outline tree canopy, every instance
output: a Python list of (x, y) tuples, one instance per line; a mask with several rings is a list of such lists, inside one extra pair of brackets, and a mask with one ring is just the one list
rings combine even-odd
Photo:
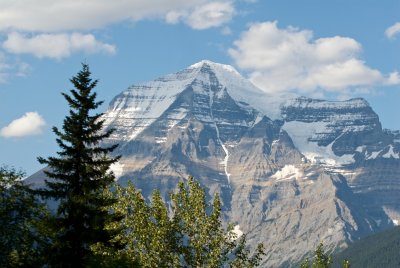
[(206, 201), (204, 189), (193, 178), (189, 178), (188, 183), (179, 183), (176, 193), (171, 194), (171, 203), (164, 202), (157, 190), (153, 192), (150, 204), (147, 203), (145, 199), (132, 183), (128, 183), (127, 187), (117, 186), (115, 192), (108, 192), (119, 200), (110, 208), (125, 216), (123, 220), (116, 224), (110, 224), (107, 228), (112, 229), (125, 229), (116, 239), (127, 246), (119, 250), (105, 246), (100, 243), (93, 249), (97, 254), (105, 256), (114, 256), (115, 259), (124, 260), (131, 265), (136, 264), (142, 267), (248, 267), (256, 267), (260, 264), (264, 251), (262, 243), (257, 248), (251, 255), (245, 236), (239, 237), (234, 233), (231, 225), (224, 229), (221, 220), (221, 202), (217, 194), (211, 203)]
[(10, 168), (4, 167), (0, 167), (0, 267), (39, 267), (42, 263), (41, 253), (48, 242), (44, 227), (42, 224), (48, 216), (46, 208), (34, 195), (29, 187), (25, 185), (22, 179), (24, 174), (20, 171)]
[(101, 141), (110, 136), (113, 130), (103, 131), (103, 121), (100, 114), (94, 111), (103, 103), (96, 100), (97, 94), (93, 91), (99, 81), (91, 79), (91, 73), (87, 64), (82, 64), (82, 70), (70, 80), (74, 88), (70, 90), (70, 94), (62, 93), (70, 108), (69, 114), (65, 118), (63, 122), (62, 131), (53, 126), (53, 131), (57, 136), (56, 140), (60, 149), (57, 157), (38, 158), (39, 162), (48, 166), (44, 174), (51, 179), (46, 180), (46, 187), (37, 191), (42, 197), (54, 199), (58, 202), (58, 208), (55, 216), (49, 226), (53, 228), (55, 235), (53, 241), (52, 255), (55, 259), (51, 262), (53, 266), (68, 267), (82, 267), (90, 260), (91, 254), (90, 245), (99, 242), (107, 243), (114, 235), (103, 228), (106, 223), (119, 218), (104, 209), (117, 201), (109, 196), (103, 195), (103, 191), (115, 180), (113, 173), (109, 171), (110, 165), (116, 162), (118, 158), (110, 158), (109, 155), (116, 147), (100, 147)]

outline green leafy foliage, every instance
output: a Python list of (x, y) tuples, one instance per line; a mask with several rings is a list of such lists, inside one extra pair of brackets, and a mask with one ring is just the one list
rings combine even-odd
[(44, 205), (37, 199), (29, 188), (22, 182), (23, 173), (2, 166), (0, 169), (0, 267), (39, 267), (41, 264), (41, 253), (47, 241), (44, 226), (40, 224), (48, 217), (48, 213)]
[(163, 201), (159, 192), (155, 190), (149, 205), (139, 191), (130, 182), (126, 188), (118, 186), (112, 194), (120, 201), (113, 205), (110, 209), (124, 215), (124, 219), (118, 223), (109, 224), (107, 228), (111, 230), (124, 228), (124, 232), (114, 238), (114, 242), (121, 243), (127, 245), (122, 249), (116, 250), (101, 243), (91, 247), (98, 256), (110, 256), (118, 260), (125, 260), (129, 268), (138, 265), (142, 267), (246, 267), (256, 267), (260, 264), (264, 251), (262, 244), (258, 246), (257, 250), (251, 255), (247, 245), (245, 235), (238, 240), (230, 225), (227, 230), (223, 228), (221, 220), (221, 203), (217, 194), (211, 205), (207, 202), (203, 188), (190, 177), (187, 185), (180, 183), (177, 192), (171, 195), (170, 213), (168, 213), (168, 204)]
[(254, 267), (258, 266), (264, 253), (262, 244), (258, 245), (256, 252), (251, 256), (246, 243), (246, 237), (244, 236), (238, 239), (236, 234), (232, 230), (231, 224), (227, 229), (223, 228), (221, 220), (221, 202), (218, 194), (215, 196), (211, 205), (207, 203), (204, 190), (193, 178), (189, 178), (188, 185), (181, 183), (178, 186), (178, 192), (171, 195), (172, 203), (172, 210), (173, 214), (172, 221), (181, 246), (179, 253), (185, 267), (221, 267), (225, 266), (234, 267)]
[(100, 118), (101, 114), (91, 114), (102, 102), (96, 101), (96, 95), (93, 91), (97, 84), (98, 80), (92, 80), (88, 65), (84, 64), (82, 70), (70, 80), (74, 87), (69, 94), (62, 93), (70, 107), (69, 115), (65, 117), (61, 131), (54, 126), (53, 131), (57, 136), (56, 140), (60, 148), (58, 157), (38, 158), (39, 162), (49, 167), (45, 172), (50, 180), (46, 180), (46, 188), (36, 191), (41, 197), (54, 199), (59, 202), (57, 212), (53, 220), (48, 223), (54, 234), (51, 252), (51, 264), (56, 267), (81, 267), (92, 258), (90, 246), (98, 242), (106, 243), (115, 235), (104, 229), (105, 223), (118, 219), (117, 215), (112, 215), (105, 209), (117, 201), (110, 196), (103, 194), (105, 189), (115, 180), (114, 175), (108, 171), (110, 165), (116, 162), (119, 158), (109, 158), (108, 154), (114, 150), (115, 146), (103, 148), (99, 146), (100, 142), (111, 135), (112, 131), (102, 132), (103, 122)]
[(204, 191), (197, 182), (190, 178), (187, 189), (183, 183), (179, 184), (177, 193), (172, 194), (173, 218), (173, 224), (177, 232), (181, 247), (181, 252), (186, 265), (193, 267), (202, 267), (206, 265), (209, 267), (220, 267), (225, 257), (224, 251), (225, 247), (225, 232), (222, 227), (220, 218), (221, 204), (218, 195), (215, 196), (211, 212), (207, 213), (208, 206), (206, 200)]
[(125, 216), (121, 221), (108, 224), (107, 229), (112, 231), (123, 228), (124, 232), (114, 237), (113, 242), (127, 245), (124, 248), (118, 249), (99, 243), (93, 246), (92, 249), (98, 256), (111, 256), (111, 258), (119, 260), (129, 260), (127, 263), (128, 267), (135, 266), (135, 263), (140, 263), (140, 267), (174, 267), (178, 261), (172, 253), (176, 245), (172, 236), (171, 227), (165, 206), (158, 192), (154, 193), (151, 205), (148, 205), (139, 191), (130, 182), (127, 187), (116, 186), (115, 192), (108, 192), (118, 198), (118, 202), (111, 206), (112, 210)]
[[(315, 251), (313, 260), (311, 263), (308, 257), (305, 261), (301, 263), (300, 268), (328, 268), (332, 267), (333, 261), (333, 257), (326, 252), (325, 253), (324, 247), (322, 242), (321, 242)], [(350, 262), (344, 259), (343, 263), (342, 268), (350, 268)]]

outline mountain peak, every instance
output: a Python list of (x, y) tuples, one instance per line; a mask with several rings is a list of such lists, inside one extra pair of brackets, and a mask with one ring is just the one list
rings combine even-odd
[[(399, 191), (400, 187), (400, 133), (383, 131), (378, 116), (363, 98), (344, 101), (328, 101), (301, 97), (286, 99), (264, 92), (242, 76), (231, 66), (203, 60), (175, 73), (169, 74), (148, 82), (132, 86), (114, 98), (103, 117), (105, 129), (116, 129), (105, 143), (120, 144), (114, 154), (122, 155), (119, 163), (112, 168), (122, 185), (131, 180), (147, 199), (155, 187), (166, 199), (179, 181), (193, 175), (207, 190), (207, 197), (220, 193), (224, 219), (237, 225), (248, 234), (250, 244), (255, 245), (262, 242), (272, 246), (262, 266), (277, 267), (300, 259), (323, 239), (329, 248), (338, 249), (362, 236), (400, 223)], [(306, 241), (300, 234), (307, 234)]]
[[(198, 84), (197, 90), (201, 91), (206, 89), (203, 93), (211, 92), (208, 87), (212, 84), (217, 85), (221, 92), (225, 92), (240, 106), (250, 107), (273, 119), (280, 119), (280, 105), (282, 100), (273, 98), (254, 85), (247, 79), (241, 76), (232, 66), (213, 62), (208, 60), (203, 60), (180, 71), (160, 77), (154, 80), (131, 86), (126, 90), (115, 97), (111, 102), (105, 116), (105, 126), (118, 126), (118, 133), (115, 133), (115, 139), (132, 140), (148, 126), (158, 118), (175, 102), (182, 92)], [(136, 125), (133, 126), (132, 119)], [(217, 95), (222, 97), (222, 93)]]
[(240, 74), (233, 66), (224, 64), (217, 63), (209, 60), (201, 60), (201, 61), (191, 65), (191, 66), (188, 67), (188, 69), (200, 69), (204, 67), (208, 67), (214, 70), (221, 71), (225, 71), (233, 73), (237, 75), (241, 75)]
[(220, 83), (220, 84), (224, 86), (231, 97), (239, 102), (247, 103), (254, 108), (272, 119), (280, 119), (280, 105), (283, 101), (281, 96), (272, 96), (254, 85), (251, 81), (242, 76), (233, 66), (214, 62), (209, 60), (203, 60), (190, 66), (185, 70), (196, 74), (206, 74), (212, 72), (216, 77)]

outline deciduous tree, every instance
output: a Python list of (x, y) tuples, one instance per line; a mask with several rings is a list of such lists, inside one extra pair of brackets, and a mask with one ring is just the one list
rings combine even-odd
[(22, 182), (23, 173), (14, 169), (3, 167), (0, 168), (0, 267), (39, 267), (42, 265), (41, 252), (46, 244), (47, 238), (42, 222), (48, 217), (48, 213), (45, 207), (34, 195), (29, 187)]
[(105, 246), (100, 243), (93, 248), (98, 255), (111, 256), (118, 260), (128, 260), (131, 266), (138, 265), (142, 267), (207, 267), (211, 268), (228, 267), (257, 267), (262, 259), (264, 251), (261, 243), (252, 255), (244, 237), (238, 238), (231, 225), (224, 229), (221, 220), (221, 201), (217, 194), (211, 203), (207, 202), (204, 190), (193, 178), (189, 178), (188, 183), (180, 183), (176, 192), (171, 195), (171, 201), (169, 205), (162, 198), (158, 191), (154, 192), (149, 204), (131, 182), (126, 188), (117, 186), (115, 192), (108, 192), (119, 200), (110, 209), (124, 215), (124, 219), (116, 224), (111, 224), (106, 227), (111, 230), (124, 228), (124, 232), (115, 238), (116, 242), (126, 244), (125, 248), (116, 251), (114, 248)]

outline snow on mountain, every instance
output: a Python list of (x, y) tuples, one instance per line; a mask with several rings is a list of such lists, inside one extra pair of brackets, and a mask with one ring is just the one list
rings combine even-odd
[(110, 165), (112, 166), (109, 167), (109, 171), (112, 172), (113, 172), (114, 176), (117, 178), (121, 177), (123, 174), (123, 165), (121, 163), (117, 162)]
[(305, 97), (301, 97), (293, 99), (287, 100), (282, 105), (288, 107), (293, 107), (305, 110), (305, 109), (322, 110), (320, 109), (329, 110), (356, 109), (369, 107), (368, 102), (364, 99), (360, 98), (356, 98), (344, 101), (330, 101), (314, 99), (309, 98)]
[(317, 141), (315, 141), (317, 136), (322, 134), (326, 132), (328, 122), (313, 122), (311, 123), (295, 121), (290, 122), (286, 122), (281, 128), (287, 132), (288, 132), (293, 141), (295, 146), (299, 149), (306, 158), (313, 163), (323, 164), (329, 166), (340, 166), (353, 163), (354, 162), (353, 155), (349, 154), (345, 154), (341, 156), (337, 156), (332, 150), (332, 146), (333, 142), (326, 146), (319, 146)]
[(293, 179), (300, 180), (298, 179), (304, 178), (304, 173), (299, 168), (294, 165), (286, 165), (281, 169), (279, 170), (274, 174), (270, 177), (276, 179), (276, 181), (290, 180)]
[[(231, 66), (212, 62), (207, 60), (203, 60), (177, 73), (166, 75), (155, 80), (132, 86), (114, 98), (104, 116), (106, 126), (111, 126), (117, 129), (112, 138), (119, 140), (132, 140), (166, 111), (174, 102), (179, 94), (189, 87), (193, 87), (195, 91), (203, 91), (202, 83), (210, 83), (208, 75), (210, 72), (214, 74), (219, 83), (236, 102), (242, 109), (256, 109), (271, 118), (279, 118), (280, 114), (279, 107), (282, 99), (277, 98), (273, 98), (255, 86), (248, 80), (244, 78)], [(174, 121), (184, 118), (187, 113), (186, 108), (182, 107), (174, 114), (170, 114), (171, 128)], [(221, 97), (224, 91), (220, 90), (217, 97)]]
[(399, 159), (400, 157), (399, 158), (399, 153), (395, 153), (394, 150), (393, 145), (389, 145), (389, 147), (386, 153), (381, 156), (384, 158), (392, 158)]
[[(158, 79), (139, 85), (132, 86), (114, 98), (105, 114), (105, 126), (110, 125), (117, 129), (113, 136), (115, 139), (130, 140), (134, 139), (137, 135), (158, 118), (173, 102), (177, 94), (181, 92), (186, 86), (192, 82), (195, 76), (196, 70), (192, 69), (188, 69), (173, 75), (167, 75)], [(184, 117), (185, 111), (183, 110), (175, 116), (179, 118)]]
[(367, 160), (369, 160), (379, 158), (386, 158), (391, 159), (389, 158), (399, 159), (400, 157), (400, 156), (399, 152), (395, 152), (394, 146), (391, 144), (388, 145), (388, 146), (381, 150), (377, 151), (369, 151), (365, 150), (364, 153), (365, 156)]
[(111, 167), (122, 185), (131, 179), (147, 198), (155, 187), (159, 189), (164, 198), (168, 199), (169, 193), (174, 190), (177, 182), (193, 175), (206, 188), (209, 196), (220, 193), (224, 218), (238, 227), (234, 231), (247, 233), (249, 242), (254, 245), (263, 241), (267, 246), (267, 257), (263, 263), (264, 267), (277, 267), (296, 262), (323, 240), (330, 249), (338, 249), (361, 237), (393, 225), (400, 217), (400, 132), (382, 129), (378, 116), (364, 99), (353, 99), (345, 101), (326, 101), (303, 97), (271, 96), (256, 87), (236, 71), (233, 67), (204, 60), (176, 73), (163, 76), (153, 81), (132, 86), (114, 98), (104, 116), (105, 127), (116, 129), (109, 142), (119, 144), (115, 153), (122, 156), (118, 164)]
[(231, 66), (212, 62), (207, 60), (204, 60), (200, 62), (192, 65), (187, 69), (196, 69), (198, 70), (205, 66), (209, 66), (215, 74), (221, 84), (225, 86), (229, 94), (236, 100), (238, 104), (245, 104), (245, 106), (249, 105), (272, 119), (280, 119), (280, 106), (283, 100), (283, 96), (273, 96), (263, 91), (239, 74), (237, 70)]
[(281, 107), (282, 115), (284, 122), (283, 129), (288, 132), (296, 146), (309, 160), (331, 166), (349, 165), (355, 162), (354, 156), (357, 151), (364, 150), (369, 159), (376, 157), (371, 150), (376, 150), (376, 147), (359, 147), (363, 145), (374, 143), (376, 138), (380, 137), (383, 133), (378, 116), (364, 99), (352, 99), (345, 101), (333, 101), (317, 100), (304, 97), (298, 98), (286, 101)]

